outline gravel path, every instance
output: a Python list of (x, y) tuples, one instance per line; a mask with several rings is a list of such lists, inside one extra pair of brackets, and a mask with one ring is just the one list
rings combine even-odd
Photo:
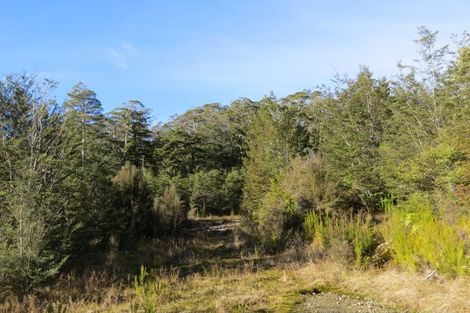
[(295, 313), (399, 313), (399, 311), (387, 308), (371, 300), (359, 299), (343, 295), (340, 295), (332, 293), (316, 293), (305, 297), (305, 301), (296, 309)]

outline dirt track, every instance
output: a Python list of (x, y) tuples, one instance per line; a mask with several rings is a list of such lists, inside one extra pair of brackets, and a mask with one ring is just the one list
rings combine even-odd
[[(398, 313), (399, 311), (387, 308), (380, 304), (369, 299), (361, 299), (350, 296), (329, 292), (322, 292), (316, 290), (303, 295), (304, 301), (295, 308), (294, 313)], [(237, 218), (216, 218), (212, 219), (201, 219), (193, 222), (185, 231), (187, 235), (192, 236), (207, 236), (207, 240), (219, 240), (223, 237), (226, 242), (230, 242), (236, 228), (239, 226), (240, 222)], [(232, 251), (229, 254), (230, 258), (237, 257), (239, 251)], [(219, 254), (214, 251), (214, 256)]]

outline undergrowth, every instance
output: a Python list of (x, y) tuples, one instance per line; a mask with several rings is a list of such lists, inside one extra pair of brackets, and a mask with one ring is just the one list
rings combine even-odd
[[(355, 264), (357, 267), (368, 266), (371, 260), (377, 241), (377, 234), (371, 222), (373, 218), (368, 214), (363, 214), (337, 217), (333, 217), (327, 214), (320, 214), (311, 209), (304, 220), (304, 232), (307, 239), (312, 241), (313, 248), (317, 254), (331, 254), (337, 247), (341, 243), (345, 245), (344, 249), (351, 249), (354, 255)], [(348, 258), (346, 250), (340, 258)]]
[(441, 207), (434, 205), (430, 197), (420, 194), (414, 194), (406, 200), (395, 204), (391, 201), (385, 201), (387, 219), (381, 227), (381, 231), (391, 251), (393, 262), (402, 268), (412, 271), (427, 269), (435, 270), (439, 273), (455, 276), (462, 276), (470, 273), (470, 255), (469, 251), (470, 225), (470, 217), (463, 213), (456, 216), (449, 217)]

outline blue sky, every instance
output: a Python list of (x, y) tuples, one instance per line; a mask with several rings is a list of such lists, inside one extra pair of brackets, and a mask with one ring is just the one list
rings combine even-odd
[(55, 95), (61, 103), (73, 85), (81, 81), (96, 92), (104, 107), (108, 111), (130, 99), (137, 99), (152, 109), (155, 120), (167, 120), (169, 116), (206, 103), (219, 102), (225, 105), (240, 97), (259, 99), (271, 91), (280, 96), (328, 82), (336, 73), (354, 75), (360, 65), (368, 65), (377, 76), (395, 72), (397, 60), (410, 61), (415, 57), (416, 47), (413, 42), (417, 26), (424, 25), (434, 30), (439, 30), (443, 39), (447, 40), (451, 34), (470, 29), (470, 1), (393, 1), (237, 0), (196, 0), (138, 1), (103, 0), (47, 1), (0, 0), (0, 75), (25, 71), (56, 80), (60, 83)]

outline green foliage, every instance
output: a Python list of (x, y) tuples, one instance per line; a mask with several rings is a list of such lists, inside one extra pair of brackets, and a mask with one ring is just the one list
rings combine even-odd
[(331, 219), (329, 215), (316, 213), (314, 210), (310, 210), (306, 215), (304, 219), (303, 226), (304, 235), (306, 239), (310, 240), (315, 242), (316, 246), (320, 249), (324, 249), (326, 245), (326, 242), (329, 236), (329, 230), (331, 227)]
[(62, 160), (63, 164), (69, 174), (64, 180), (62, 192), (68, 195), (68, 202), (70, 207), (67, 211), (67, 219), (74, 220), (80, 225), (73, 233), (73, 250), (78, 251), (86, 249), (90, 241), (105, 241), (108, 235), (106, 231), (109, 227), (111, 204), (110, 194), (112, 194), (111, 181), (117, 161), (114, 153), (110, 153), (112, 149), (111, 142), (106, 129), (106, 121), (100, 102), (93, 91), (86, 88), (85, 84), (79, 83), (73, 87), (72, 91), (68, 94), (69, 98), (63, 104), (64, 115), (63, 120), (64, 143), (63, 152), (67, 158)]
[(206, 214), (213, 215), (221, 215), (229, 212), (224, 212), (225, 205), (224, 188), (223, 190), (224, 180), (223, 173), (217, 169), (213, 169), (207, 172), (203, 171), (199, 171), (190, 176), (191, 190), (190, 202), (192, 210), (198, 215), (202, 216)]
[[(335, 247), (333, 246), (339, 242), (346, 242), (347, 246), (351, 247), (355, 258), (355, 263), (356, 267), (366, 266), (370, 264), (377, 244), (377, 235), (371, 222), (372, 217), (368, 214), (361, 214), (354, 216), (333, 216), (323, 213), (318, 213), (311, 209), (304, 218), (303, 229), (305, 238), (311, 241), (318, 252), (329, 254)], [(343, 260), (348, 262), (350, 260)]]
[(233, 169), (228, 172), (223, 172), (217, 169), (213, 169), (209, 171), (199, 171), (189, 176), (190, 191), (190, 203), (191, 209), (195, 214), (200, 216), (209, 215), (225, 215), (239, 211), (242, 191), (243, 179), (241, 171), (237, 169)]
[(0, 254), (0, 288), (24, 294), (36, 285), (50, 278), (58, 272), (70, 253), (71, 235), (78, 225), (79, 220), (66, 218), (71, 206), (61, 195), (63, 188), (63, 178), (69, 175), (66, 164), (60, 162), (63, 158), (63, 134), (57, 130), (61, 127), (58, 105), (47, 97), (47, 93), (55, 84), (50, 82), (37, 83), (32, 76), (9, 76), (0, 83), (0, 191)]
[[(337, 84), (332, 90), (301, 91), (279, 100), (272, 95), (257, 102), (243, 98), (227, 106), (209, 104), (188, 111), (150, 130), (150, 111), (137, 101), (130, 101), (106, 116), (95, 93), (80, 83), (73, 87), (62, 107), (47, 94), (57, 83), (24, 75), (10, 75), (0, 82), (0, 290), (24, 294), (58, 274), (65, 263), (84, 252), (102, 248), (114, 236), (128, 247), (144, 238), (172, 233), (183, 223), (190, 208), (201, 214), (243, 214), (244, 230), (267, 250), (273, 252), (283, 248), (290, 239), (300, 234), (322, 254), (331, 254), (340, 246), (347, 250), (346, 255), (360, 267), (369, 264), (378, 239), (372, 220), (380, 220), (381, 200), (392, 195), (399, 200), (385, 204), (387, 221), (379, 228), (397, 265), (414, 270), (428, 267), (453, 275), (467, 274), (470, 201), (470, 51), (468, 38), (459, 44), (458, 50), (437, 46), (437, 34), (421, 26), (417, 40), (420, 59), (412, 66), (400, 65), (401, 74), (395, 79), (377, 79), (364, 67), (354, 79), (337, 79)], [(143, 279), (136, 283), (136, 293), (144, 300), (147, 293)], [(156, 310), (149, 301), (149, 311)]]
[(351, 221), (349, 232), (353, 242), (354, 251), (355, 255), (356, 266), (367, 265), (370, 257), (373, 253), (375, 248), (375, 234), (372, 227), (371, 222), (372, 217), (368, 214), (365, 216), (359, 216), (355, 218), (357, 219)]
[(296, 229), (299, 225), (298, 218), (299, 217), (298, 206), (294, 199), (287, 193), (282, 190), (278, 182), (279, 179), (274, 178), (271, 182), (270, 190), (265, 195), (261, 207), (259, 208), (256, 233), (262, 244), (268, 251), (273, 252), (281, 248), (289, 237)]
[(325, 163), (319, 155), (312, 154), (305, 157), (296, 157), (292, 159), (281, 183), (283, 190), (290, 194), (304, 213), (313, 209), (317, 211), (329, 213), (339, 206), (339, 200), (337, 187), (337, 183), (331, 176), (326, 167)]
[(139, 275), (134, 277), (134, 286), (135, 300), (131, 304), (131, 312), (136, 313), (156, 313), (158, 308), (157, 301), (155, 296), (159, 294), (159, 290), (165, 286), (156, 284), (152, 284), (148, 282), (148, 274), (146, 268), (143, 266), (141, 266)]
[[(383, 139), (386, 124), (390, 114), (388, 107), (390, 90), (389, 82), (384, 79), (378, 80), (374, 79), (371, 72), (367, 68), (363, 68), (355, 80), (345, 80), (346, 88), (338, 90), (330, 101), (322, 103), (318, 113), (323, 115), (320, 149), (323, 157), (329, 166), (332, 175), (338, 179), (342, 188), (351, 190), (354, 195), (349, 201), (352, 206), (363, 206), (371, 210), (379, 209), (380, 199), (385, 195), (385, 186), (379, 174), (380, 161), (379, 147)], [(357, 203), (356, 197), (360, 198), (360, 203)]]
[(276, 106), (267, 98), (268, 103), (259, 111), (257, 117), (248, 134), (247, 141), (248, 148), (247, 155), (244, 161), (245, 180), (242, 206), (245, 213), (248, 218), (256, 223), (259, 218), (259, 209), (261, 208), (264, 197), (269, 190), (269, 182), (284, 169), (288, 162), (290, 154), (288, 143), (282, 135), (282, 131), (278, 126), (276, 119)]
[(459, 163), (465, 159), (463, 151), (459, 150), (454, 140), (446, 134), (442, 134), (435, 140), (437, 144), (431, 145), (427, 145), (414, 155), (407, 158), (401, 158), (393, 148), (384, 145), (381, 149), (384, 158), (383, 167), (383, 176), (391, 191), (396, 195), (404, 195), (419, 191), (430, 192), (436, 189), (444, 190), (448, 188), (449, 184), (457, 180)]
[(241, 170), (235, 168), (226, 173), (223, 188), (225, 199), (225, 206), (223, 211), (226, 213), (239, 213), (241, 204), (243, 183), (244, 178), (243, 174)]
[(187, 211), (184, 207), (182, 202), (177, 192), (176, 187), (173, 183), (170, 186), (166, 187), (164, 192), (162, 196), (155, 198), (154, 208), (158, 217), (158, 222), (161, 227), (166, 230), (171, 232), (175, 232), (178, 227), (182, 222), (186, 220), (187, 215)]
[(143, 170), (127, 162), (113, 179), (113, 183), (115, 191), (114, 208), (114, 216), (115, 221), (113, 230), (123, 243), (127, 244), (142, 237), (148, 237), (155, 234), (157, 225), (155, 213), (153, 209), (153, 196), (144, 175)]
[(238, 112), (228, 111), (228, 108), (217, 104), (208, 104), (199, 108), (188, 111), (160, 127), (158, 129), (157, 145), (156, 154), (159, 163), (163, 164), (167, 171), (172, 175), (176, 175), (187, 176), (198, 171), (208, 171), (215, 168), (227, 170), (233, 167), (237, 167), (241, 165), (241, 156), (243, 148), (240, 145), (238, 133), (246, 129), (240, 130), (232, 124), (232, 119), (238, 119), (238, 115), (244, 112)]
[(110, 113), (110, 124), (112, 137), (112, 141), (117, 151), (122, 164), (129, 162), (136, 166), (149, 167), (153, 166), (152, 160), (153, 158), (153, 150), (152, 134), (149, 128), (150, 118), (150, 111), (144, 107), (142, 103), (135, 100), (131, 100), (121, 107), (114, 110)]
[(468, 244), (470, 219), (466, 213), (449, 221), (441, 208), (435, 206), (428, 195), (420, 193), (414, 193), (406, 200), (395, 204), (391, 201), (385, 201), (387, 220), (381, 228), (383, 236), (390, 247), (394, 262), (398, 265), (412, 271), (424, 268), (430, 268), (444, 274), (461, 275), (469, 273), (470, 259), (466, 248)]

